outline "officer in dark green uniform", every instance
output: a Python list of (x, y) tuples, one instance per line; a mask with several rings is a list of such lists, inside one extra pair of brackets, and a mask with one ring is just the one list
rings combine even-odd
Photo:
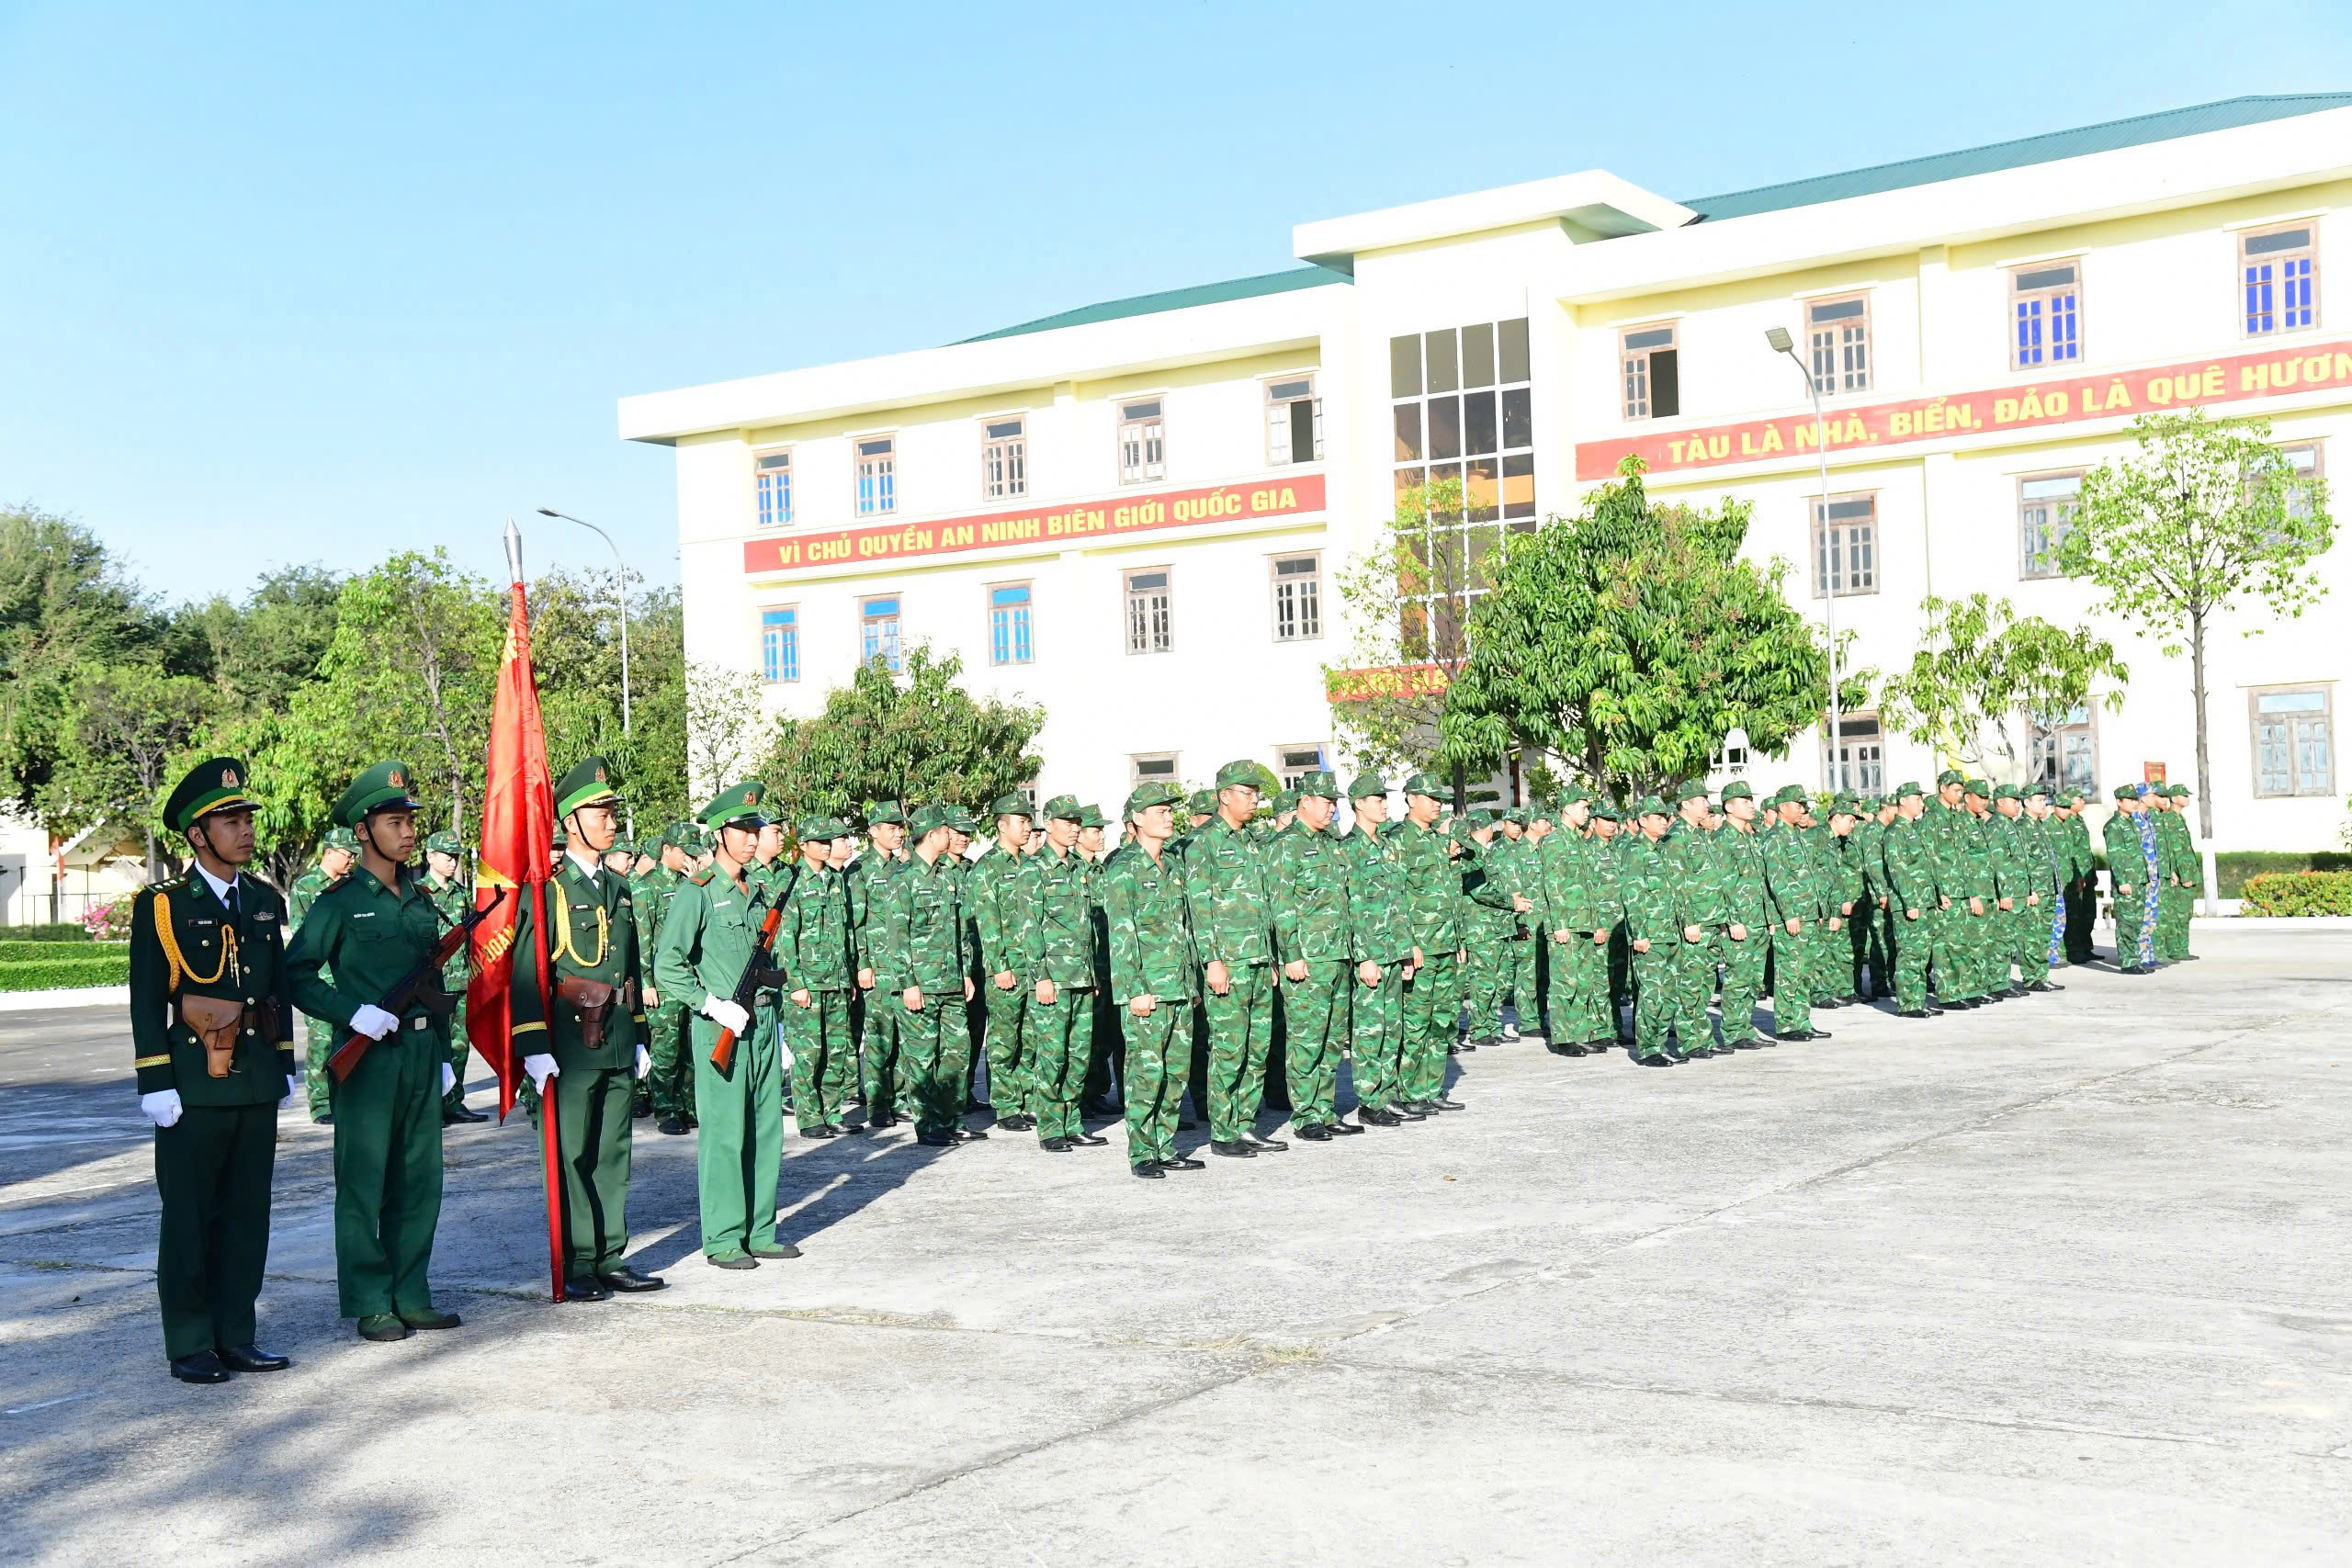
[[(461, 998), (450, 1020), (450, 1065), (456, 1080), (443, 1100), (444, 1122), (481, 1122), (490, 1119), (483, 1113), (470, 1110), (465, 1103), (466, 1080), (469, 1045), (463, 997), (469, 976), (469, 953), (462, 946), (443, 967), (443, 982), (447, 989)], [(472, 894), (462, 879), (462, 844), (454, 832), (445, 829), (431, 836), (425, 843), (427, 872), (424, 883), (445, 923), (460, 923), (470, 911)]]
[(551, 1015), (545, 1014), (536, 982), (510, 987), (512, 1037), (525, 1070), (542, 1097), (553, 1094), (565, 1190), (567, 1300), (591, 1302), (663, 1287), (660, 1277), (639, 1275), (624, 1261), (628, 1242), (626, 1210), (630, 1178), (633, 1083), (650, 1071), (643, 999), (644, 974), (632, 893), (622, 874), (611, 868), (611, 847), (618, 829), (616, 775), (605, 759), (591, 755), (571, 769), (555, 787), (555, 803), (571, 848), (546, 888), (547, 934), (537, 931), (527, 898), (517, 916), (514, 946), (524, 976), (536, 969), (535, 943), (547, 948)]
[[(330, 828), (323, 836), (318, 863), (296, 877), (288, 898), (288, 923), (284, 939), (290, 943), (317, 897), (347, 876), (358, 855), (357, 840), (349, 829), (338, 825)], [(325, 1019), (305, 1017), (306, 1046), (304, 1073), (309, 1111), (314, 1123), (332, 1124), (327, 1063), (335, 1044), (332, 1025)]]
[[(710, 1265), (728, 1269), (755, 1269), (762, 1258), (797, 1258), (799, 1250), (775, 1235), (782, 1145), (782, 1076), (786, 1065), (765, 997), (755, 1002), (758, 1018), (732, 999), (753, 953), (767, 905), (751, 873), (762, 828), (764, 785), (754, 779), (723, 791), (700, 815), (717, 838), (714, 864), (686, 881), (671, 904), (654, 965), (661, 993), (693, 1009), (691, 1042), (698, 1116), (697, 1172), (703, 1249)], [(722, 1030), (737, 1034), (732, 1060), (723, 1074), (711, 1058)]]
[(427, 1276), (444, 1183), (439, 1101), (451, 1086), (447, 1019), (415, 999), (396, 1016), (377, 1004), (436, 946), (442, 923), (421, 878), (406, 866), (417, 841), (408, 763), (382, 761), (359, 775), (336, 802), (332, 815), (357, 834), (361, 858), (347, 878), (318, 898), (287, 954), (288, 991), (304, 1013), (329, 1021), (340, 1039), (360, 1033), (373, 1042), (332, 1093), (334, 1112), (335, 1232), (340, 1309), (369, 1341), (399, 1341), (418, 1329), (454, 1328), (460, 1318), (433, 1307)]
[(254, 814), (243, 762), (218, 756), (198, 764), (169, 795), (164, 814), (168, 824), (187, 838), (195, 861), (186, 875), (137, 896), (131, 919), (130, 976), (134, 1066), (141, 1109), (155, 1126), (155, 1171), (162, 1211), (155, 1278), (170, 1371), (181, 1382), (225, 1382), (232, 1372), (283, 1370), (288, 1359), (255, 1348), (255, 1306), (266, 1258), (278, 1104), (297, 1091), (280, 935), (284, 908), (277, 891), (241, 872), (254, 853)]

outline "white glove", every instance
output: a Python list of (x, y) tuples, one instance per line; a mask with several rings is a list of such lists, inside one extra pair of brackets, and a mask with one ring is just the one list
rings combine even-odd
[(780, 1059), (780, 1066), (786, 1071), (794, 1065), (795, 1057), (788, 1045), (785, 1044), (780, 1036), (777, 1042)]
[(559, 1069), (555, 1059), (548, 1054), (526, 1055), (523, 1060), (524, 1070), (530, 1078), (536, 1090), (544, 1096), (548, 1080), (558, 1075)]
[(298, 1077), (290, 1075), (286, 1077), (287, 1091), (281, 1104), (291, 1103), (300, 1091), (300, 1081)]
[(181, 1099), (175, 1088), (141, 1095), (140, 1100), (141, 1110), (158, 1129), (166, 1129), (174, 1125), (181, 1119), (183, 1112)]
[(455, 1085), (456, 1076), (453, 1068), (446, 1061), (442, 1066), (442, 1091), (446, 1096)]
[(365, 1035), (371, 1040), (379, 1040), (386, 1034), (395, 1031), (401, 1026), (398, 1017), (372, 1004), (363, 1004), (354, 1013), (350, 1026), (355, 1032)]
[(713, 995), (706, 998), (700, 1010), (706, 1017), (740, 1036), (748, 1032), (751, 1025), (751, 1015), (742, 1008), (729, 998), (721, 998)]
[(635, 1078), (642, 1080), (650, 1076), (650, 1053), (645, 1045), (639, 1044), (636, 1049)]

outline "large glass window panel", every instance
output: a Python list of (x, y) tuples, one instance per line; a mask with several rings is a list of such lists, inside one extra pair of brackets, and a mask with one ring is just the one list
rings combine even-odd
[(1462, 327), (1460, 340), (1463, 372), (1462, 385), (1465, 388), (1489, 387), (1495, 383), (1494, 328), (1491, 324), (1482, 323)]
[(1464, 453), (1472, 456), (1492, 453), (1498, 449), (1497, 406), (1495, 392), (1489, 390), (1467, 393), (1463, 398), (1464, 418)]
[(1536, 502), (1533, 474), (1534, 461), (1532, 455), (1506, 455), (1502, 460), (1501, 491), (1504, 515), (1507, 519), (1532, 519), (1535, 514)]
[(1457, 396), (1431, 397), (1428, 404), (1429, 437), (1430, 456), (1434, 458), (1457, 458), (1463, 454), (1461, 400)]
[(1505, 389), (1501, 394), (1501, 446), (1506, 450), (1522, 449), (1532, 446), (1532, 395), (1529, 388)]
[(1468, 515), (1473, 521), (1492, 519), (1499, 515), (1500, 490), (1498, 458), (1490, 456), (1473, 459), (1465, 465), (1464, 504)]
[(1456, 390), (1460, 388), (1457, 335), (1452, 328), (1425, 333), (1428, 391), (1433, 394)]
[(1397, 403), (1394, 409), (1395, 438), (1396, 444), (1394, 457), (1396, 461), (1417, 461), (1423, 457), (1421, 433), (1421, 405), (1418, 402)]
[(1421, 369), (1421, 345), (1419, 334), (1408, 334), (1391, 338), (1392, 398), (1418, 397), (1423, 390)]
[(1525, 317), (1498, 322), (1499, 380), (1505, 384), (1526, 381), (1531, 378), (1530, 368), (1528, 321)]

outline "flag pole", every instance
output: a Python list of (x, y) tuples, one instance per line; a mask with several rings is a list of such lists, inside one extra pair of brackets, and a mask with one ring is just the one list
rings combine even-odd
[[(550, 1092), (541, 1092), (539, 1100), (543, 1174), (550, 1256), (551, 1303), (560, 1303), (566, 1300), (564, 1282), (565, 1246), (565, 1200), (556, 1101)], [(532, 907), (534, 972), (532, 979), (539, 993), (541, 1019), (550, 1017), (545, 891), (547, 846), (540, 844), (528, 878)], [(504, 541), (510, 570), (511, 591), (517, 608), (522, 607), (526, 588), (519, 531), (511, 517), (507, 520)]]

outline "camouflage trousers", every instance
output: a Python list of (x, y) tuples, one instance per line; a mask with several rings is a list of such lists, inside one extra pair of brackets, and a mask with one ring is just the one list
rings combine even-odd
[(1514, 934), (1507, 947), (1510, 955), (1509, 987), (1519, 1027), (1523, 1032), (1534, 1032), (1543, 1030), (1546, 1016), (1544, 997), (1542, 988), (1542, 938), (1532, 931)]
[(691, 1124), (695, 1120), (695, 1075), (689, 1044), (688, 1011), (684, 1001), (663, 1000), (649, 1010), (650, 1071), (646, 1085), (652, 1111), (662, 1118), (676, 1116)]
[(1549, 989), (1544, 1010), (1553, 1021), (1555, 1038), (1569, 1043), (1612, 1040), (1615, 1033), (1610, 994), (1607, 946), (1594, 943), (1590, 931), (1570, 931), (1565, 942), (1549, 936)]
[(1676, 1024), (1681, 942), (1672, 939), (1660, 939), (1645, 953), (1629, 951), (1629, 964), (1635, 990), (1634, 1056), (1638, 1059), (1653, 1056), (1664, 1051)]
[(1359, 985), (1347, 960), (1308, 960), (1306, 979), (1300, 981), (1284, 980), (1281, 989), (1288, 1023), (1284, 1064), (1294, 1126), (1328, 1125), (1336, 1119), (1335, 1101), (1338, 1060), (1347, 1038), (1350, 989)]
[(1709, 1010), (1729, 939), (1722, 927), (1707, 927), (1699, 942), (1683, 941), (1678, 944), (1673, 987), (1674, 995), (1673, 1018), (1679, 1050), (1687, 1053), (1713, 1046), (1718, 1042)]
[(789, 1070), (796, 1123), (803, 1133), (826, 1125), (840, 1127), (844, 1123), (843, 1103), (854, 1076), (855, 1043), (849, 1025), (849, 992), (842, 989), (811, 990), (809, 1006), (801, 1007), (787, 995), (782, 1000), (780, 1013), (782, 1041), (794, 1055)]
[(1783, 1036), (1805, 1032), (1812, 1028), (1811, 1005), (1815, 991), (1810, 971), (1818, 955), (1817, 921), (1799, 920), (1800, 931), (1790, 933), (1785, 921), (1775, 924), (1770, 932), (1771, 989), (1774, 1033)]
[(468, 1007), (461, 995), (465, 977), (461, 975), (445, 982), (459, 993), (460, 998), (450, 1019), (450, 1047), (447, 1061), (454, 1077), (452, 1086), (443, 1096), (444, 1111), (461, 1108), (464, 1102), (470, 1049), (466, 1025)]
[(2158, 938), (2158, 957), (2169, 963), (2190, 956), (2189, 936), (2197, 892), (2189, 887), (2178, 886), (2167, 880), (2159, 889)]
[(1928, 968), (1935, 946), (1933, 923), (1939, 916), (1932, 908), (1920, 911), (1920, 919), (1913, 920), (1902, 910), (1889, 910), (1888, 942), (1893, 957), (1893, 981), (1897, 1009), (1904, 1011), (1922, 1011), (1927, 1006)]
[(1727, 1043), (1756, 1038), (1755, 1014), (1763, 992), (1771, 943), (1769, 933), (1759, 927), (1744, 927), (1747, 934), (1736, 941), (1726, 930), (1720, 944), (1723, 966), (1721, 1018), (1723, 1040)]
[(306, 1037), (304, 1079), (309, 1111), (313, 1122), (321, 1121), (332, 1113), (330, 1091), (331, 1078), (327, 1064), (336, 1045), (334, 1028), (328, 1021), (305, 1015)]
[(1470, 1039), (1481, 1042), (1498, 1040), (1502, 1028), (1502, 1004), (1510, 987), (1515, 964), (1511, 937), (1498, 933), (1473, 933), (1467, 945), (1468, 958), (1463, 968)]
[(1130, 1164), (1177, 1157), (1175, 1136), (1190, 1068), (1193, 1010), (1184, 998), (1161, 998), (1148, 1017), (1137, 1017), (1130, 1006), (1118, 1009), (1125, 1046), (1124, 1092)]
[(1350, 1044), (1351, 1085), (1360, 1110), (1386, 1109), (1400, 1101), (1404, 1022), (1401, 962), (1381, 964), (1381, 979), (1371, 987), (1357, 983), (1351, 998)]
[(2117, 962), (2120, 968), (2153, 963), (2156, 957), (2154, 923), (2145, 887), (2135, 884), (2130, 895), (2111, 889), (2111, 905), (2116, 926)]
[(1209, 1032), (1208, 1114), (1212, 1139), (1221, 1142), (1234, 1142), (1251, 1128), (1261, 1108), (1273, 1019), (1274, 973), (1266, 966), (1239, 966), (1229, 970), (1229, 983), (1223, 996), (1206, 988), (1202, 1000)]
[(1963, 899), (1954, 899), (1950, 908), (1940, 908), (1930, 918), (1934, 923), (1932, 962), (1934, 972), (1934, 988), (1939, 997), (1947, 1001), (1970, 999), (1983, 995), (1981, 943), (1978, 936), (1983, 919), (1971, 913)]
[(1430, 953), (1403, 992), (1403, 1022), (1398, 1091), (1403, 1101), (1413, 1102), (1435, 1100), (1442, 1093), (1446, 1063), (1456, 1038), (1459, 1017), (1459, 964), (1452, 952)]
[(1039, 1140), (1082, 1134), (1080, 1102), (1092, 1044), (1095, 998), (1091, 990), (1057, 987), (1053, 1003), (1042, 1003), (1031, 993), (1023, 1016), (1023, 1055), (1029, 1069), (1027, 1112), (1036, 1118)]
[(1836, 930), (1832, 930), (1827, 918), (1808, 923), (1809, 1000), (1817, 1003), (1838, 1000), (1849, 993), (1849, 939), (1845, 917), (1839, 914)]
[(918, 1134), (943, 1134), (960, 1125), (965, 1099), (968, 1045), (962, 999), (952, 992), (924, 993), (922, 1009), (910, 1010), (896, 993), (882, 1005), (892, 1016), (893, 1031), (899, 1043), (899, 1097), (910, 1107)]
[(910, 1115), (911, 1101), (903, 1094), (904, 1080), (899, 1066), (900, 1047), (896, 1021), (899, 1014), (887, 993), (870, 989), (864, 994), (860, 1060), (861, 1089), (869, 1120), (884, 1114)]
[(986, 1003), (984, 1043), (989, 1072), (989, 1100), (999, 1119), (1029, 1112), (1030, 1066), (1024, 1047), (1023, 1019), (1031, 992), (1017, 983), (1011, 990), (1001, 988), (990, 976), (983, 980), (981, 994)]

